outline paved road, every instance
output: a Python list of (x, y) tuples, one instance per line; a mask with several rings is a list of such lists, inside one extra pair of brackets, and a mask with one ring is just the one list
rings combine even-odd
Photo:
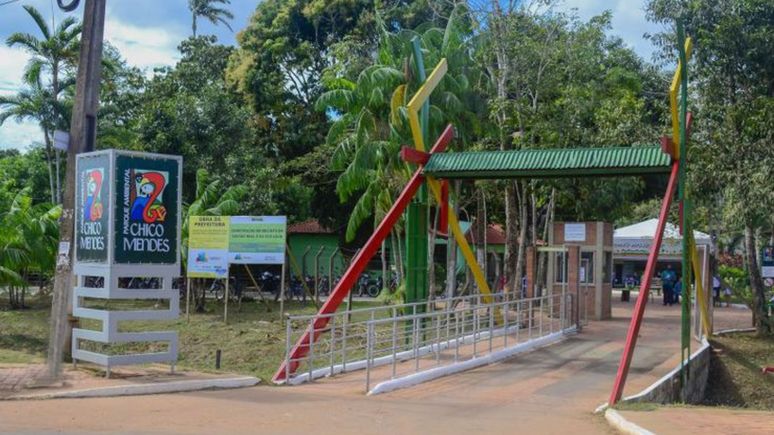
[[(117, 434), (300, 434), (306, 433), (343, 435), (390, 434), (531, 434), (612, 434), (600, 418), (592, 414), (593, 408), (606, 401), (611, 388), (629, 321), (632, 304), (615, 306), (613, 321), (591, 323), (582, 334), (575, 335), (558, 344), (497, 364), (439, 380), (411, 389), (374, 397), (362, 396), (363, 385), (344, 376), (294, 388), (257, 387), (249, 389), (138, 397), (0, 403), (0, 433), (45, 434), (108, 433)], [(675, 366), (679, 343), (679, 307), (666, 308), (654, 304), (649, 306), (626, 392), (637, 392)]]

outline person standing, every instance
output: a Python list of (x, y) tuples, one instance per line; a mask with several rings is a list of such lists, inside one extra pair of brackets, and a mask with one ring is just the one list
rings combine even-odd
[(721, 282), (719, 276), (716, 274), (713, 278), (713, 306), (718, 307), (721, 305), (721, 299), (720, 295), (721, 289)]
[(676, 273), (672, 269), (672, 265), (668, 264), (666, 269), (662, 271), (661, 276), (663, 296), (663, 304), (664, 306), (673, 304), (673, 295), (674, 285), (677, 278)]
[(682, 296), (683, 284), (682, 278), (679, 278), (674, 286), (672, 293), (672, 303), (670, 303), (670, 307), (673, 303), (679, 304), (680, 302), (680, 297)]
[(726, 307), (730, 307), (731, 305), (731, 300), (732, 292), (730, 287), (726, 286), (724, 290), (724, 296), (726, 303)]

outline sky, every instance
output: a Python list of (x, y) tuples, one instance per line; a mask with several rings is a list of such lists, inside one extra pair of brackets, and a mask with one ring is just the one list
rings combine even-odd
[[(178, 59), (177, 47), (180, 42), (191, 34), (191, 17), (187, 7), (188, 0), (107, 0), (105, 38), (117, 47), (130, 64), (145, 70), (149, 76), (155, 67), (174, 65)], [(19, 32), (31, 33), (39, 36), (39, 30), (21, 6), (30, 5), (35, 7), (49, 20), (60, 22), (66, 14), (58, 10), (55, 0), (19, 0), (0, 7), (0, 95), (13, 95), (22, 88), (21, 74), (30, 56), (20, 49), (6, 47), (4, 42), (12, 33)], [(659, 27), (645, 20), (644, 0), (566, 0), (560, 8), (568, 10), (576, 7), (579, 18), (586, 20), (607, 10), (611, 10), (613, 14), (611, 35), (619, 36), (642, 57), (650, 59), (654, 48), (642, 35), (659, 31)], [(206, 21), (199, 21), (198, 34), (215, 34), (221, 43), (235, 45), (236, 32), (246, 26), (252, 13), (260, 0), (232, 0), (230, 8), (235, 17), (231, 22), (232, 32), (224, 26), (216, 26)], [(23, 151), (42, 142), (42, 133), (34, 123), (8, 120), (0, 128), (0, 149), (16, 148)], [(81, 20), (83, 4), (72, 14)], [(0, 0), (1, 4), (9, 0)]]

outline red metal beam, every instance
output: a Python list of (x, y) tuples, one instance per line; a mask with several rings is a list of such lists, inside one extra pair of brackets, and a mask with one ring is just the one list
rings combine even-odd
[(651, 281), (655, 272), (664, 232), (668, 217), (670, 207), (676, 186), (679, 173), (679, 162), (675, 161), (673, 165), (659, 218), (659, 222), (647, 262), (643, 280), (629, 329), (625, 346), (620, 362), (614, 386), (608, 404), (612, 406), (621, 399), (639, 333), (648, 299)]
[(404, 146), (401, 149), (401, 159), (409, 163), (413, 163), (419, 165), (425, 165), (430, 158), (430, 154), (425, 152), (420, 151), (410, 147)]
[[(323, 316), (334, 313), (359, 278), (373, 256), (377, 251), (424, 181), (420, 167), (414, 174), (397, 199), (388, 213), (377, 227), (374, 233), (356, 256), (329, 297), (320, 309), (318, 315)], [(319, 337), (318, 331), (322, 331), (328, 324), (330, 317), (318, 317), (310, 325), (295, 345), (290, 354), (290, 366), (286, 367), (287, 360), (283, 362), (273, 377), (274, 382), (285, 380), (286, 374), (295, 372), (300, 364), (300, 359), (307, 355), (310, 347), (310, 340), (312, 336), (312, 328), (314, 328), (314, 340), (318, 341)], [(430, 153), (444, 152), (453, 137), (453, 127), (449, 124), (433, 147)]]

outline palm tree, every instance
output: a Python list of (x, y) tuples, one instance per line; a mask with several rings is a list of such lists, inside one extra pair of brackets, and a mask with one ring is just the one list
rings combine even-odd
[[(233, 186), (224, 190), (221, 180), (213, 180), (206, 169), (198, 169), (196, 177), (196, 199), (190, 204), (184, 204), (181, 234), (181, 241), (182, 263), (186, 268), (188, 255), (189, 226), (190, 216), (230, 216), (239, 212), (240, 206), (247, 192), (247, 188), (242, 185)], [(205, 291), (198, 292), (195, 285), (192, 290), (196, 303), (196, 311), (203, 311), (205, 302)]]
[(192, 31), (193, 37), (197, 37), (197, 25), (198, 17), (202, 17), (207, 19), (212, 23), (216, 25), (220, 23), (224, 24), (227, 28), (233, 32), (233, 30), (227, 20), (233, 19), (234, 15), (226, 8), (216, 6), (219, 4), (226, 5), (230, 4), (230, 0), (189, 0), (189, 9), (192, 14)]
[(61, 214), (61, 206), (54, 206), (45, 203), (33, 204), (29, 188), (25, 188), (17, 194), (9, 210), (0, 215), (2, 226), (0, 233), (0, 285), (8, 287), (11, 306), (15, 308), (25, 308), (25, 298), (28, 285), (27, 279), (32, 271), (45, 275), (53, 273), (55, 265), (56, 249), (59, 238), (59, 230), (58, 219)]
[[(26, 50), (32, 57), (25, 69), (25, 82), (32, 83), (41, 81), (41, 75), (45, 72), (50, 73), (51, 95), (54, 100), (58, 100), (60, 93), (67, 87), (62, 78), (65, 68), (75, 63), (78, 55), (79, 37), (82, 27), (78, 20), (72, 17), (67, 17), (57, 26), (50, 27), (39, 11), (31, 6), (24, 6), (24, 8), (36, 24), (42, 35), (43, 40), (32, 34), (18, 32), (11, 35), (7, 38), (6, 43), (9, 47), (20, 47)], [(46, 145), (49, 156), (49, 172), (54, 173), (54, 159), (57, 169), (60, 162), (60, 154), (51, 147), (50, 136), (54, 133), (49, 127), (43, 127), (46, 137)], [(56, 192), (54, 196), (56, 204), (61, 202), (61, 187), (60, 178), (57, 170), (56, 185), (52, 191)]]
[[(397, 33), (390, 33), (378, 15), (377, 20), (381, 29), (381, 36), (374, 64), (361, 72), (355, 83), (342, 77), (337, 77), (328, 84), (329, 90), (317, 100), (316, 109), (322, 111), (334, 110), (339, 116), (329, 130), (327, 141), (336, 147), (332, 163), (333, 169), (342, 171), (335, 186), (342, 202), (358, 194), (358, 200), (350, 216), (346, 236), (349, 241), (354, 238), (358, 229), (365, 221), (373, 216), (375, 225), (384, 217), (410, 174), (406, 166), (399, 158), (400, 145), (412, 143), (405, 107), (409, 99), (421, 84), (418, 78), (416, 63), (413, 59), (412, 39), (419, 38), (426, 66), (431, 70), (443, 57), (447, 58), (449, 71), (434, 92), (430, 108), (428, 138), (435, 138), (449, 122), (455, 124), (456, 142), (465, 146), (480, 137), (486, 104), (478, 90), (487, 81), (471, 57), (470, 43), (460, 25), (466, 9), (461, 5), (455, 9), (445, 29), (421, 27), (422, 31), (401, 30)], [(392, 249), (400, 255), (400, 245)]]
[(341, 77), (331, 81), (330, 90), (322, 94), (316, 104), (316, 109), (322, 111), (334, 110), (339, 116), (329, 130), (327, 142), (337, 147), (332, 161), (334, 169), (343, 171), (337, 182), (337, 191), (343, 201), (357, 194), (361, 194), (348, 223), (347, 239), (351, 241), (360, 225), (368, 218), (375, 215), (379, 221), (392, 205), (392, 193), (399, 191), (410, 174), (398, 156), (401, 144), (412, 143), (405, 108), (409, 99), (421, 84), (417, 76), (415, 63), (404, 65), (404, 59), (413, 59), (412, 38), (419, 36), (426, 65), (431, 69), (444, 57), (448, 59), (449, 71), (437, 88), (431, 102), (428, 131), (430, 139), (438, 136), (447, 123), (454, 123), (458, 143), (466, 145), (480, 135), (482, 112), (486, 102), (475, 89), (486, 82), (470, 56), (469, 44), (460, 36), (458, 20), (461, 13), (459, 7), (452, 16), (445, 29), (429, 28), (421, 33), (405, 30), (397, 34), (389, 33), (381, 20), (377, 19), (383, 30), (375, 64), (363, 70), (355, 83)]
[(45, 148), (49, 171), (49, 178), (52, 203), (60, 203), (60, 184), (59, 163), (54, 161), (52, 137), (54, 129), (64, 120), (66, 108), (64, 104), (54, 97), (54, 93), (51, 87), (45, 87), (39, 78), (27, 84), (28, 88), (20, 91), (17, 95), (5, 96), (0, 96), (0, 127), (7, 119), (15, 119), (18, 123), (27, 120), (31, 120), (39, 124), (43, 132)]

